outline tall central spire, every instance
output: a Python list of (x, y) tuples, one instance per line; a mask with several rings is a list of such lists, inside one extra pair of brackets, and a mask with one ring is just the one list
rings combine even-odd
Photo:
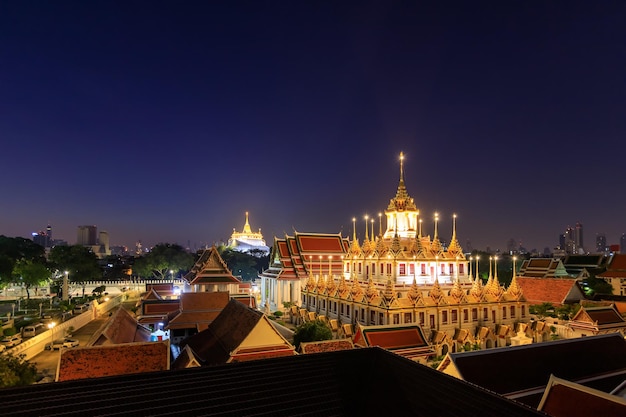
[(395, 198), (391, 200), (387, 210), (403, 211), (407, 210), (412, 211), (417, 211), (413, 198), (410, 197), (407, 192), (404, 180), (404, 166), (403, 168), (404, 155), (402, 151), (399, 158), (400, 160), (400, 176), (399, 183), (396, 194)]

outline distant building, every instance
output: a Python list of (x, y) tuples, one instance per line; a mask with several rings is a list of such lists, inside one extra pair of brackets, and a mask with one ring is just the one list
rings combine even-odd
[(50, 248), (53, 246), (52, 233), (52, 229), (51, 225), (47, 225), (46, 230), (32, 233), (33, 242), (45, 248)]
[(77, 235), (77, 245), (92, 246), (97, 245), (97, 227), (94, 225), (85, 225), (81, 226), (78, 226)]
[(607, 246), (606, 235), (603, 233), (597, 233), (596, 236), (596, 248), (595, 248), (597, 253), (605, 253), (607, 250)]
[(620, 239), (620, 254), (623, 250), (626, 254), (626, 234), (622, 234), (621, 238)]
[(249, 252), (253, 250), (257, 250), (262, 252), (265, 255), (269, 254), (269, 247), (267, 246), (260, 229), (256, 233), (251, 230), (248, 217), (248, 211), (245, 214), (245, 222), (242, 232), (238, 232), (233, 227), (233, 232), (228, 242), (227, 246), (239, 252)]

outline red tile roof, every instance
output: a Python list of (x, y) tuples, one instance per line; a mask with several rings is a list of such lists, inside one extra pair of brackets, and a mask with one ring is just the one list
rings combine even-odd
[(140, 324), (128, 311), (120, 306), (107, 321), (103, 325), (100, 329), (93, 334), (87, 346), (100, 345), (106, 345), (139, 342), (145, 342), (150, 341), (151, 331), (146, 327)]
[(414, 325), (388, 325), (368, 326), (358, 325), (353, 340), (354, 346), (365, 347), (378, 346), (406, 357), (412, 358), (420, 356), (428, 356), (434, 353), (427, 341), (420, 326)]
[(577, 285), (576, 279), (560, 278), (544, 278), (522, 277), (516, 277), (517, 282), (522, 289), (524, 296), (529, 303), (536, 304), (547, 302), (557, 305), (563, 304), (567, 301), (576, 301), (584, 298), (584, 294)]
[(166, 329), (196, 329), (200, 331), (207, 328), (210, 323), (217, 318), (222, 309), (228, 304), (230, 297), (228, 292), (202, 292), (200, 293), (182, 293), (180, 300), (180, 312), (168, 322)]
[(61, 354), (57, 380), (61, 381), (108, 376), (133, 374), (147, 372), (168, 370), (170, 354), (169, 349), (169, 341), (160, 341), (162, 342), (132, 343), (117, 345), (83, 347), (62, 350)]
[(329, 340), (312, 342), (302, 342), (300, 345), (300, 351), (304, 354), (318, 353), (325, 352), (337, 351), (341, 350), (354, 349), (354, 345), (351, 339), (337, 339), (333, 340)]
[(551, 376), (542, 399), (537, 409), (548, 414), (552, 417), (576, 417), (599, 416), (626, 416), (626, 399), (597, 390), (586, 387), (582, 385)]

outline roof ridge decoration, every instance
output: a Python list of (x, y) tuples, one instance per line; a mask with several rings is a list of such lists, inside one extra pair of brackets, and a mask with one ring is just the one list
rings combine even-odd
[(403, 165), (404, 155), (402, 151), (400, 154), (400, 177), (398, 186), (395, 197), (391, 199), (389, 204), (387, 210), (392, 211), (403, 211), (407, 210), (414, 211), (418, 211), (414, 201), (415, 200), (408, 195), (404, 181), (404, 172)]
[(350, 293), (354, 296), (359, 295), (363, 293), (363, 290), (359, 284), (358, 279), (357, 280), (355, 276), (355, 279), (352, 280), (352, 284), (350, 289)]
[(319, 293), (323, 293), (326, 287), (326, 284), (324, 276), (321, 273), (320, 275), (317, 284), (317, 292)]
[(457, 256), (461, 257), (462, 256), (464, 257), (462, 248), (459, 243), (457, 239), (456, 232), (456, 214), (454, 214), (453, 217), (453, 232), (452, 236), (451, 241), (448, 247), (448, 253)]
[(407, 298), (409, 298), (414, 305), (418, 304), (419, 303), (423, 303), (423, 299), (422, 294), (417, 284), (415, 276), (413, 278), (413, 282), (407, 294)]
[(449, 292), (449, 296), (453, 299), (455, 303), (459, 304), (463, 302), (467, 302), (465, 291), (461, 288), (460, 282), (458, 278), (455, 278), (453, 286)]
[(506, 294), (512, 297), (516, 300), (521, 300), (523, 296), (523, 292), (521, 287), (517, 281), (515, 274), (514, 275), (508, 288), (506, 291)]
[(327, 285), (326, 290), (328, 295), (333, 295), (333, 294), (337, 288), (337, 286), (336, 284), (333, 276), (329, 276)]
[(391, 249), (390, 249), (392, 253), (397, 256), (401, 251), (400, 239), (397, 233), (397, 231), (392, 239)]
[(371, 276), (370, 276), (368, 280), (368, 284), (366, 290), (365, 289), (365, 294), (369, 301), (370, 301), (375, 297), (379, 295), (379, 291), (375, 288), (373, 280)]
[(429, 289), (428, 296), (430, 297), (437, 303), (435, 304), (439, 304), (443, 296), (443, 293), (441, 289), (440, 285), (438, 281), (438, 277), (435, 277), (434, 284), (430, 291)]
[(339, 294), (341, 298), (347, 293), (349, 293), (349, 289), (346, 283), (345, 277), (342, 273), (341, 275), (340, 282), (337, 289), (337, 293)]
[(378, 238), (376, 243), (376, 247), (375, 249), (379, 257), (383, 256), (388, 250), (388, 248), (384, 241), (384, 239), (380, 238)]
[(482, 299), (483, 298), (484, 290), (482, 283), (482, 278), (481, 280), (478, 276), (474, 281), (470, 290), (470, 294), (478, 299)]
[(394, 291), (394, 287), (392, 283), (390, 278), (389, 277), (386, 284), (385, 289), (382, 295), (384, 300), (387, 305), (391, 305), (392, 302), (396, 299), (396, 295)]

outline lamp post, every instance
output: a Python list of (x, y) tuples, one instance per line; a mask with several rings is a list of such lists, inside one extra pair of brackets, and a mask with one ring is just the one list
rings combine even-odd
[(69, 271), (65, 270), (67, 271), (64, 271), (64, 275), (62, 293), (62, 300), (64, 301), (68, 301), (69, 283)]

